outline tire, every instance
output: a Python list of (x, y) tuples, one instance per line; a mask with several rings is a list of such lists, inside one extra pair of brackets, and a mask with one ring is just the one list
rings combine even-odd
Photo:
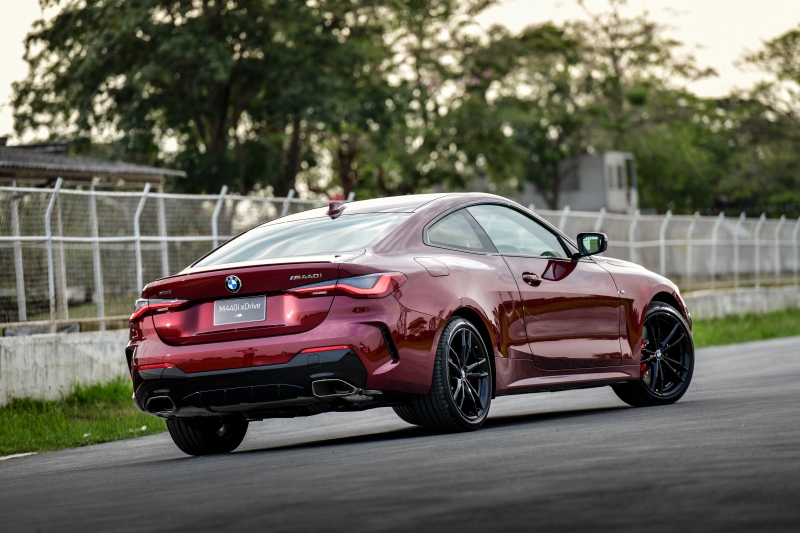
[(409, 424), (418, 426), (422, 425), (419, 420), (416, 416), (414, 409), (411, 405), (404, 405), (400, 406), (393, 406), (392, 408), (397, 415), (401, 419)]
[(166, 420), (169, 433), (177, 447), (186, 454), (198, 456), (205, 455), (228, 453), (236, 449), (242, 443), (248, 428), (248, 421), (225, 421), (219, 418), (207, 418), (203, 417), (186, 419), (170, 418)]
[(690, 384), (695, 363), (694, 348), (691, 330), (680, 312), (666, 303), (656, 301), (650, 303), (645, 316), (645, 325), (643, 331), (643, 342), (647, 344), (642, 349), (642, 364), (647, 364), (647, 370), (638, 380), (612, 385), (612, 389), (623, 402), (635, 407), (642, 407), (674, 404), (684, 395)]
[(483, 425), (489, 412), (493, 379), (491, 363), (489, 353), (478, 331), (468, 320), (461, 318), (454, 318), (447, 323), (441, 335), (436, 352), (431, 388), (428, 394), (415, 397), (410, 405), (419, 424), (431, 431), (440, 433), (475, 430)]

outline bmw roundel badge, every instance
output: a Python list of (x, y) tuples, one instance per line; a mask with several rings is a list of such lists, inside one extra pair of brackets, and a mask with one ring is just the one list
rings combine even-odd
[(225, 285), (228, 291), (235, 293), (239, 292), (242, 286), (242, 282), (238, 277), (234, 275), (229, 275), (225, 280)]

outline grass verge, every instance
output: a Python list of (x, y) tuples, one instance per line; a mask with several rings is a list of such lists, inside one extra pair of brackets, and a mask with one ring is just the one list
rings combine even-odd
[(120, 378), (104, 385), (79, 386), (62, 401), (42, 401), (26, 399), (14, 399), (7, 406), (0, 408), (0, 456), (28, 452), (37, 452), (68, 448), (153, 434), (165, 431), (167, 426), (163, 420), (142, 413), (132, 404), (130, 380)]
[(721, 345), (798, 335), (800, 335), (800, 309), (792, 309), (783, 311), (763, 314), (754, 314), (739, 316), (731, 316), (719, 319), (701, 320), (694, 320), (693, 329), (695, 346), (699, 348), (709, 346)]

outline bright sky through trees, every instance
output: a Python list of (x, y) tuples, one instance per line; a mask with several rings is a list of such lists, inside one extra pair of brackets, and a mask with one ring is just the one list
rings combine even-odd
[[(670, 36), (684, 42), (695, 55), (700, 66), (710, 66), (719, 73), (719, 77), (702, 80), (689, 87), (700, 96), (720, 96), (735, 88), (750, 87), (762, 75), (735, 68), (734, 63), (746, 51), (755, 51), (762, 42), (775, 37), (800, 23), (800, 2), (794, 0), (629, 0), (629, 13), (638, 13), (646, 9), (653, 20), (671, 26)], [(11, 82), (24, 78), (28, 66), (22, 59), (24, 48), (22, 42), (33, 22), (42, 16), (38, 0), (0, 0), (0, 10), (4, 15), (0, 19), (0, 136), (13, 133), (12, 109), (8, 104), (11, 94)], [(560, 24), (569, 19), (582, 18), (583, 12), (575, 0), (506, 0), (482, 15), (481, 19), (484, 24), (502, 24), (517, 32), (527, 25), (550, 20)], [(604, 5), (596, 0), (588, 0), (587, 5), (590, 9)]]

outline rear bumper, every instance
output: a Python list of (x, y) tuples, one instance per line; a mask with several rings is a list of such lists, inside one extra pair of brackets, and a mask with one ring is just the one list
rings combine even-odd
[[(337, 297), (326, 319), (313, 330), (297, 334), (179, 346), (169, 345), (159, 338), (148, 319), (142, 320), (135, 339), (127, 346), (131, 358), (136, 402), (140, 409), (162, 416), (197, 416), (238, 411), (249, 418), (273, 416), (296, 416), (340, 408), (359, 408), (396, 401), (398, 394), (425, 394), (430, 389), (439, 319), (406, 309), (392, 296), (383, 299), (366, 301)], [(330, 378), (344, 381), (356, 388), (382, 392), (363, 402), (323, 399), (314, 396), (311, 384), (316, 380)], [(346, 350), (313, 352), (308, 349), (336, 345), (347, 346)], [(141, 371), (137, 367), (166, 363), (175, 366)], [(151, 403), (158, 397), (164, 398), (161, 407)], [(318, 407), (297, 409), (298, 405)]]
[[(188, 374), (176, 367), (137, 370), (135, 378), (135, 402), (142, 410), (158, 416), (171, 417), (222, 415), (238, 415), (249, 419), (282, 416), (300, 416), (334, 410), (355, 409), (380, 405), (397, 400), (398, 396), (377, 391), (365, 390), (368, 372), (352, 349), (297, 354), (288, 363), (254, 368), (213, 371)], [(353, 386), (358, 392), (345, 396), (328, 395), (313, 386), (314, 382), (331, 382), (328, 380), (339, 380)]]

